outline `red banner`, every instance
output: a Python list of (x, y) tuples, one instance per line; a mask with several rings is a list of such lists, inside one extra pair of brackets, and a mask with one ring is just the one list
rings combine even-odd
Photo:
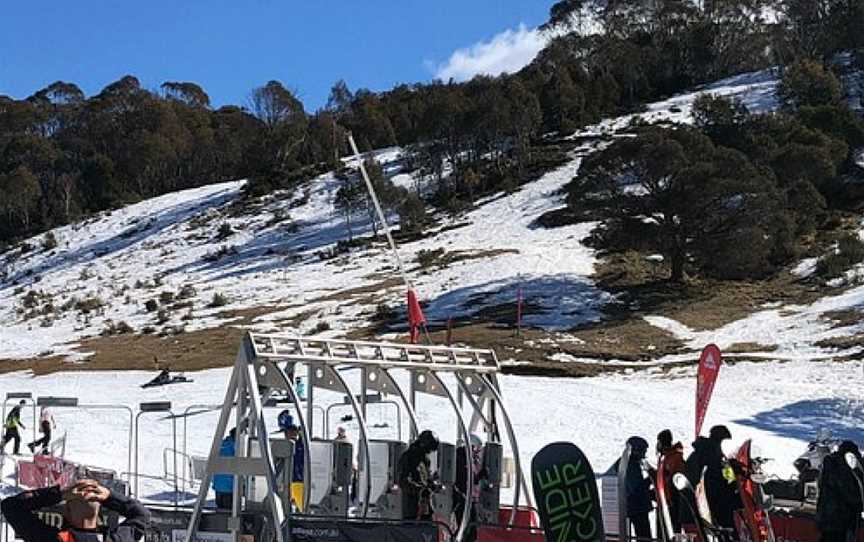
[(715, 344), (710, 344), (704, 348), (700, 358), (697, 376), (696, 405), (695, 418), (695, 436), (699, 437), (705, 417), (714, 387), (722, 362), (722, 357), (720, 349)]
[(420, 326), (424, 325), (426, 321), (414, 290), (409, 289), (407, 293), (408, 315), (410, 334), (410, 340), (411, 344), (416, 344), (419, 338), (420, 330)]
[(36, 489), (59, 485), (63, 487), (67, 486), (75, 479), (76, 471), (76, 466), (61, 459), (52, 456), (36, 455), (33, 462), (23, 461), (18, 462), (18, 470), (19, 484), (25, 487)]

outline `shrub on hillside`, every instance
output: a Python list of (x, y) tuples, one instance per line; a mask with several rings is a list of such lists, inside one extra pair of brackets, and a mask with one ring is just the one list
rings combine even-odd
[(821, 63), (810, 59), (802, 59), (785, 68), (778, 89), (778, 95), (785, 106), (792, 109), (804, 106), (821, 106), (839, 103), (842, 93), (842, 88), (840, 82), (834, 74), (826, 70)]
[(836, 250), (830, 254), (820, 259), (817, 264), (816, 271), (817, 275), (824, 279), (829, 280), (841, 277), (851, 268), (855, 265), (864, 262), (864, 243), (857, 234), (848, 234), (839, 239)]
[(58, 243), (55, 235), (53, 231), (48, 231), (43, 238), (42, 243), (42, 248), (46, 251), (52, 250), (58, 246)]
[(78, 311), (83, 314), (88, 314), (96, 311), (103, 307), (104, 303), (102, 299), (97, 296), (92, 296), (79, 301), (76, 303), (75, 308)]
[(217, 240), (222, 241), (233, 235), (234, 231), (230, 223), (225, 222), (220, 225), (217, 235)]
[(417, 261), (421, 268), (428, 268), (439, 262), (446, 252), (442, 247), (438, 249), (430, 250), (420, 250), (417, 254)]

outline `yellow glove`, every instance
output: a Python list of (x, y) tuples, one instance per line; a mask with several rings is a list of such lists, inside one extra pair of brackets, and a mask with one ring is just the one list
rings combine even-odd
[(723, 468), (722, 473), (723, 477), (728, 483), (732, 483), (736, 481), (736, 477), (734, 471), (731, 466), (728, 465)]

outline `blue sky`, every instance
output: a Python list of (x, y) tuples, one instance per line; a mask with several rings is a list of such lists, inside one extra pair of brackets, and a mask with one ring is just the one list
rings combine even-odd
[(148, 0), (142, 1), (48, 0), (44, 2), (13, 1), (4, 6), (0, 22), (0, 94), (22, 99), (57, 79), (76, 83), (89, 95), (126, 74), (135, 74), (146, 88), (155, 89), (166, 80), (193, 81), (203, 86), (216, 106), (231, 103), (245, 105), (251, 89), (274, 78), (295, 89), (310, 111), (324, 104), (332, 82), (344, 77), (352, 90), (363, 87), (381, 91), (401, 82), (427, 81), (436, 76), (466, 79), (478, 72), (511, 71), (525, 65), (542, 45), (544, 39), (531, 29), (545, 21), (552, 0), (351, 0)]

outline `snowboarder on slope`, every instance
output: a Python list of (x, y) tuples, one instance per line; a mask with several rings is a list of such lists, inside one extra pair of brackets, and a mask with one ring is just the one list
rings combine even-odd
[(47, 407), (42, 407), (40, 414), (40, 431), (43, 436), (39, 439), (28, 444), (28, 447), (33, 454), (36, 447), (40, 446), (40, 453), (48, 453), (48, 448), (51, 441), (52, 431), (56, 426), (56, 425), (53, 415)]
[(817, 504), (816, 520), (822, 535), (822, 542), (843, 542), (853, 539), (861, 518), (862, 508), (861, 490), (859, 485), (860, 479), (856, 480), (857, 474), (847, 465), (845, 457), (846, 453), (852, 453), (860, 460), (860, 453), (856, 444), (850, 441), (843, 441), (835, 452), (824, 458), (819, 481), (819, 498)]
[(627, 516), (631, 523), (636, 539), (652, 539), (649, 514), (653, 510), (652, 499), (652, 483), (653, 475), (646, 478), (643, 472), (643, 465), (649, 446), (648, 442), (644, 438), (633, 436), (628, 439), (627, 443), (630, 448), (629, 462), (627, 466), (626, 481)]
[(718, 425), (711, 428), (709, 432), (709, 437), (698, 437), (693, 444), (694, 450), (687, 459), (685, 463), (685, 474), (694, 488), (702, 481), (704, 486), (712, 521), (717, 526), (735, 531), (734, 512), (742, 507), (741, 501), (736, 489), (735, 478), (725, 457), (722, 450), (722, 440), (731, 439), (731, 433), (725, 425)]
[(432, 520), (431, 496), (436, 487), (431, 470), (430, 454), (438, 449), (439, 441), (436, 435), (430, 430), (423, 430), (400, 458), (398, 464), (398, 484), (402, 494), (402, 505), (403, 519), (412, 520)]
[(4, 426), (4, 434), (0, 448), (0, 454), (5, 453), (5, 447), (10, 440), (14, 441), (13, 444), (13, 455), (19, 455), (21, 439), (19, 429), (26, 429), (21, 420), (21, 409), (26, 404), (26, 400), (22, 400), (8, 413)]

